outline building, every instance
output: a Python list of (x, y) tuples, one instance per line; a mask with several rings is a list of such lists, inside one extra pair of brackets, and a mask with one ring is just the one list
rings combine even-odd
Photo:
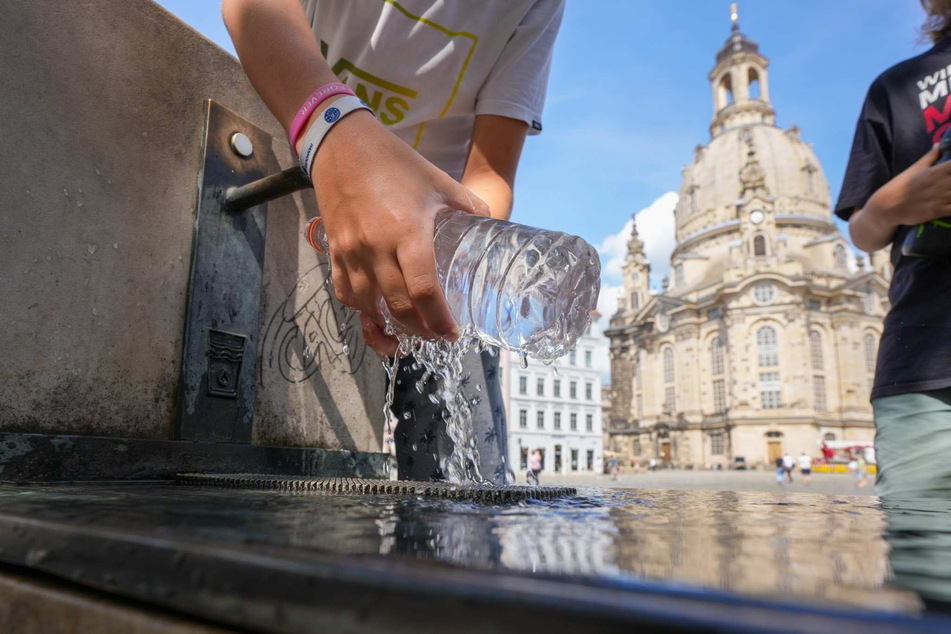
[(530, 453), (539, 449), (543, 458), (543, 472), (572, 473), (590, 472), (601, 473), (603, 468), (602, 412), (601, 403), (601, 377), (595, 361), (597, 349), (602, 345), (596, 316), (589, 329), (580, 339), (576, 348), (549, 366), (530, 358), (525, 365), (516, 354), (502, 353), (503, 385), (507, 414), (509, 463), (520, 481), (527, 470)]
[(888, 254), (880, 252), (851, 266), (847, 243), (832, 221), (828, 184), (819, 161), (796, 127), (779, 129), (769, 93), (768, 61), (754, 42), (741, 33), (734, 17), (732, 31), (709, 74), (714, 108), (709, 143), (695, 147), (693, 160), (684, 170), (675, 216), (676, 245), (671, 256), (672, 279), (659, 295), (648, 292), (649, 264), (635, 226), (630, 238), (624, 273), (624, 294), (605, 334), (611, 340), (612, 407), (606, 448), (642, 462), (654, 457), (664, 465), (688, 468), (770, 465), (782, 452), (818, 454), (822, 440), (872, 440), (873, 426), (869, 397), (882, 321), (887, 310)]

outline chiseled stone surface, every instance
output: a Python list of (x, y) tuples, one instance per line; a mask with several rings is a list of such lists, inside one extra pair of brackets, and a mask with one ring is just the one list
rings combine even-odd
[[(0, 133), (5, 148), (0, 163), (0, 339), (0, 430), (155, 438), (173, 438), (205, 99), (213, 99), (268, 131), (276, 139), (273, 149), (283, 167), (292, 164), (280, 127), (254, 93), (236, 60), (148, 0), (91, 0), (57, 3), (11, 0), (0, 5)], [(379, 450), (382, 431), (383, 374), (373, 354), (364, 350), (359, 327), (347, 329), (353, 360), (339, 350), (340, 316), (323, 290), (323, 262), (300, 238), (305, 220), (317, 214), (312, 195), (308, 192), (272, 204), (268, 221), (262, 325), (261, 358), (254, 441), (269, 444)], [(325, 350), (315, 363), (305, 348)]]

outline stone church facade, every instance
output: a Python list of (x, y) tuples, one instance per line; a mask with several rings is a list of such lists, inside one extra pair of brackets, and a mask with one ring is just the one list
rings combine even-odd
[(611, 341), (612, 406), (606, 422), (606, 450), (643, 463), (654, 457), (659, 463), (680, 468), (721, 468), (769, 466), (781, 453), (819, 455), (822, 440), (872, 441), (874, 430), (869, 396), (882, 324), (888, 306), (887, 288), (890, 271), (887, 252), (877, 253), (850, 266), (847, 243), (832, 221), (829, 186), (812, 148), (801, 139), (799, 128), (779, 129), (769, 95), (768, 64), (757, 44), (741, 33), (734, 19), (732, 34), (718, 54), (710, 77), (714, 107), (710, 142), (696, 147), (692, 163), (685, 168), (675, 213), (676, 246), (671, 256), (672, 278), (659, 295), (649, 293), (650, 266), (635, 226), (630, 238), (624, 272), (624, 293), (605, 333)]

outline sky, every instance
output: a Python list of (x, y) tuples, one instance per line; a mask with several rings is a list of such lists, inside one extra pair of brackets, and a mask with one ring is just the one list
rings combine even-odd
[[(602, 256), (602, 327), (614, 310), (632, 214), (638, 215), (637, 226), (652, 265), (655, 286), (669, 271), (669, 255), (674, 245), (672, 212), (680, 185), (681, 169), (690, 163), (695, 145), (708, 142), (713, 108), (708, 74), (714, 65), (714, 55), (730, 35), (729, 1), (720, 0), (568, 0), (555, 50), (541, 135), (528, 138), (518, 172), (513, 221), (579, 235), (597, 247)], [(869, 83), (886, 68), (927, 48), (920, 35), (923, 13), (917, 0), (743, 0), (738, 3), (740, 31), (759, 44), (761, 53), (769, 59), (769, 93), (781, 128), (799, 125), (803, 140), (812, 145), (830, 184), (833, 201), (838, 196), (856, 120)], [(220, 17), (220, 3), (214, 0), (162, 0), (158, 3), (233, 54), (231, 43)]]

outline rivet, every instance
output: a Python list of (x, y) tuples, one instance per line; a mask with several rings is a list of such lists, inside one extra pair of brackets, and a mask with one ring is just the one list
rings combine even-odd
[(235, 154), (243, 158), (250, 158), (253, 154), (253, 145), (249, 137), (243, 133), (239, 132), (234, 132), (229, 139), (229, 143), (231, 148)]

